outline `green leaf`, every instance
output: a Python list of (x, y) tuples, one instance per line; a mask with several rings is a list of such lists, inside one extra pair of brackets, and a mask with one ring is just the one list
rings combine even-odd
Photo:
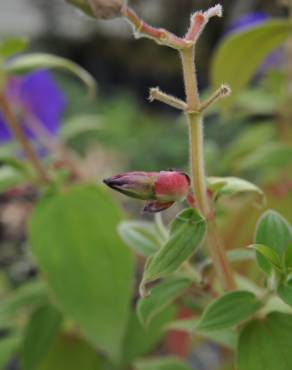
[(168, 275), (176, 271), (194, 252), (201, 244), (204, 238), (206, 229), (206, 222), (195, 209), (188, 208), (178, 214), (172, 223), (170, 233), (170, 237), (164, 246), (160, 248), (158, 252), (149, 258), (145, 266), (142, 284), (142, 289), (145, 283), (146, 283)]
[(275, 268), (279, 271), (281, 272), (283, 267), (279, 255), (271, 248), (264, 245), (259, 244), (252, 245), (252, 247), (256, 250), (257, 254), (261, 255), (262, 256), (269, 262), (271, 266)]
[(292, 281), (287, 281), (289, 282), (281, 282), (278, 287), (277, 289), (277, 293), (280, 298), (287, 304), (292, 307)]
[(237, 95), (249, 82), (264, 59), (268, 55), (276, 48), (282, 44), (290, 37), (292, 30), (292, 24), (287, 20), (272, 20), (260, 25), (241, 32), (238, 32), (226, 37), (217, 50), (213, 58), (211, 70), (211, 78), (213, 86), (217, 87), (221, 85), (222, 81), (227, 83), (231, 86), (233, 93), (230, 98), (224, 99), (223, 105), (228, 108)]
[(62, 316), (58, 310), (52, 305), (47, 305), (39, 308), (32, 315), (25, 332), (21, 351), (22, 359), (22, 365), (24, 370), (37, 370), (39, 365), (47, 353), (50, 346), (59, 333), (62, 320)]
[[(287, 248), (292, 236), (291, 231), (291, 227), (287, 221), (278, 213), (272, 210), (268, 210), (261, 216), (257, 224), (255, 238), (255, 242), (269, 247), (275, 251), (278, 255), (281, 260)], [(271, 271), (270, 263), (266, 260), (266, 257), (264, 257), (258, 253), (257, 256), (257, 260), (260, 267), (269, 275)]]
[(238, 337), (236, 331), (232, 329), (227, 329), (215, 331), (216, 330), (208, 331), (201, 331), (197, 330), (197, 326), (198, 320), (190, 318), (192, 319), (186, 319), (174, 321), (167, 325), (166, 330), (174, 330), (179, 331), (186, 332), (192, 335), (200, 336), (227, 348), (235, 350)]
[(208, 187), (214, 194), (214, 199), (217, 200), (221, 197), (232, 197), (232, 196), (244, 193), (251, 193), (256, 195), (260, 204), (263, 204), (264, 200), (264, 194), (262, 190), (252, 183), (248, 181), (239, 178), (233, 177), (209, 177), (207, 181), (208, 181)]
[(202, 330), (207, 331), (225, 329), (236, 325), (252, 316), (262, 305), (262, 304), (253, 293), (246, 291), (233, 291), (225, 294), (209, 305), (204, 312), (197, 326), (197, 330), (201, 331)]
[(81, 185), (72, 187), (65, 192), (46, 198), (35, 208), (30, 222), (29, 233), (33, 253), (41, 269), (45, 274), (49, 284), (63, 310), (75, 320), (91, 343), (107, 353), (115, 362), (120, 358), (122, 342), (126, 328), (132, 291), (133, 277), (133, 260), (130, 252), (122, 243), (117, 234), (117, 226), (121, 219), (121, 215), (119, 210), (108, 194), (101, 190), (98, 186)]
[(290, 165), (291, 161), (292, 154), (292, 150), (291, 146), (284, 143), (270, 143), (272, 144), (262, 146), (239, 161), (238, 166), (239, 171), (254, 170), (260, 169), (261, 171), (266, 170), (281, 169), (286, 167)]
[(28, 45), (28, 39), (24, 37), (8, 37), (10, 38), (5, 38), (0, 40), (0, 58), (6, 59), (18, 53), (24, 52)]
[(5, 337), (1, 337), (0, 340), (0, 368), (5, 370), (5, 366), (11, 358), (18, 350), (22, 339), (22, 335), (20, 332), (16, 332), (9, 335)]
[(292, 242), (290, 243), (289, 243), (286, 252), (285, 250), (284, 258), (284, 262), (286, 269), (291, 270), (292, 270)]
[(89, 370), (111, 370), (98, 355), (96, 350), (85, 341), (74, 334), (70, 335), (62, 335), (58, 337), (49, 349), (47, 355), (40, 366), (39, 365), (38, 370), (82, 370), (80, 369)]
[(34, 309), (42, 304), (47, 301), (48, 297), (47, 288), (43, 282), (38, 280), (33, 280), (35, 281), (28, 282), (24, 284), (12, 292), (8, 295), (1, 298), (0, 309), (0, 326), (6, 326), (7, 322), (23, 311), (27, 311), (30, 309)]
[(240, 334), (237, 356), (237, 370), (285, 370), (292, 369), (291, 345), (292, 341), (292, 315), (288, 314), (274, 312), (270, 314), (264, 319), (251, 321), (246, 327), (244, 327)]
[(144, 325), (148, 326), (152, 319), (160, 312), (169, 305), (184, 292), (184, 290), (190, 286), (192, 282), (189, 278), (185, 277), (173, 276), (168, 278), (151, 289), (148, 296), (143, 298), (139, 300), (137, 308), (138, 314), (140, 320)]
[(182, 360), (175, 357), (170, 356), (168, 357), (161, 358), (157, 357), (158, 358), (145, 359), (137, 361), (134, 365), (134, 370), (191, 370), (191, 368), (187, 363), (182, 361)]
[(242, 111), (250, 116), (259, 116), (261, 115), (266, 117), (269, 116), (273, 116), (277, 111), (280, 101), (280, 97), (276, 96), (270, 92), (265, 90), (264, 88), (254, 87), (252, 88), (248, 88), (239, 93), (235, 103), (236, 107), (235, 108), (236, 112)]
[(25, 55), (20, 56), (8, 62), (5, 66), (6, 72), (13, 74), (23, 73), (35, 69), (48, 68), (64, 70), (71, 73), (80, 79), (86, 86), (88, 90), (91, 95), (95, 95), (96, 85), (95, 81), (91, 75), (85, 70), (79, 66), (75, 63), (67, 59), (60, 57), (44, 53), (33, 53)]
[[(17, 186), (22, 185), (29, 182), (30, 179), (28, 173), (13, 166), (9, 165), (2, 165), (0, 168), (0, 192), (5, 192), (10, 189)], [(1, 158), (0, 161), (1, 163)]]
[(162, 309), (153, 319), (149, 324), (150, 325), (146, 328), (141, 324), (135, 312), (133, 312), (130, 318), (127, 331), (124, 342), (123, 353), (123, 365), (131, 364), (135, 359), (141, 356), (152, 352), (163, 339), (166, 334), (164, 327), (170, 323), (175, 318), (176, 312), (175, 308), (173, 306)]
[[(239, 249), (230, 250), (226, 252), (226, 256), (230, 262), (235, 263), (249, 261), (254, 260), (254, 254), (252, 250), (245, 248), (237, 248)], [(200, 265), (200, 271), (203, 272), (207, 270), (213, 266), (213, 262), (211, 258), (207, 257)]]
[(249, 126), (248, 129), (242, 130), (238, 136), (234, 138), (228, 147), (224, 152), (220, 160), (219, 164), (220, 172), (224, 172), (232, 170), (238, 172), (239, 162), (244, 158), (251, 153), (259, 150), (263, 147), (274, 138), (275, 134), (275, 128), (274, 121), (265, 121), (253, 126)]
[(101, 126), (101, 117), (96, 114), (81, 114), (83, 115), (74, 116), (65, 122), (60, 128), (60, 135), (64, 141), (68, 142), (68, 141), (76, 139), (79, 136), (86, 133), (91, 133), (95, 131), (100, 130)]
[(157, 236), (157, 232), (155, 224), (149, 222), (131, 221), (123, 221), (119, 226), (118, 230), (121, 237), (124, 242), (134, 251), (139, 254), (143, 256), (149, 256), (157, 252), (158, 248), (161, 246), (159, 240)]

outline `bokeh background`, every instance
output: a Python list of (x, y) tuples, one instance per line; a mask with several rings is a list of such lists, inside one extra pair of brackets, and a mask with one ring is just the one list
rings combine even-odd
[[(28, 52), (47, 52), (68, 58), (82, 66), (96, 79), (98, 87), (97, 97), (93, 99), (86, 94), (81, 83), (67, 74), (52, 72), (67, 101), (67, 107), (63, 117), (61, 132), (63, 139), (75, 153), (76, 161), (82, 170), (85, 178), (98, 182), (110, 175), (131, 170), (158, 171), (169, 168), (188, 169), (187, 128), (182, 114), (160, 103), (149, 103), (148, 98), (149, 88), (157, 86), (175, 96), (184, 97), (181, 68), (177, 54), (171, 49), (160, 47), (146, 39), (134, 40), (129, 24), (120, 19), (95, 22), (80, 13), (62, 0), (0, 0), (0, 36), (27, 36), (30, 40)], [(234, 102), (229, 112), (222, 112), (219, 108), (208, 112), (205, 128), (207, 172), (211, 175), (226, 176), (241, 176), (255, 182), (265, 190), (268, 198), (267, 206), (278, 210), (292, 222), (291, 133), (292, 114), (284, 110), (282, 105), (292, 103), (291, 98), (286, 93), (287, 78), (286, 70), (290, 63), (284, 49), (280, 48), (260, 67), (250, 84)], [(199, 73), (199, 87), (203, 94), (210, 88), (210, 72), (213, 57), (218, 47), (230, 33), (235, 33), (271, 18), (288, 16), (288, 11), (279, 0), (226, 0), (221, 2), (224, 8), (224, 18), (212, 19), (199, 42), (197, 57), (197, 66)], [(19, 196), (1, 195), (0, 214), (0, 277), (4, 288), (7, 281), (14, 287), (38, 274), (26, 248), (25, 225), (35, 194), (29, 191)], [(134, 0), (130, 3), (140, 15), (151, 24), (164, 27), (182, 36), (186, 31), (190, 14), (197, 9), (205, 9), (216, 4), (213, 0)], [(261, 213), (256, 208), (251, 211), (250, 202), (228, 202), (220, 208), (219, 215), (224, 233), (224, 239), (228, 249), (246, 246), (251, 242), (255, 223)], [(199, 370), (215, 369), (222, 353), (209, 343), (204, 343), (188, 356)], [(142, 204), (118, 196), (116, 197), (130, 217), (149, 218), (140, 212)], [(170, 219), (178, 209), (174, 208), (166, 213), (165, 220)], [(17, 361), (12, 360), (8, 369), (17, 369)], [(178, 344), (172, 344), (170, 339), (169, 348), (175, 352)], [(283, 148), (271, 153), (268, 148)], [(8, 148), (1, 146), (0, 154)], [(230, 209), (233, 217), (228, 216)]]

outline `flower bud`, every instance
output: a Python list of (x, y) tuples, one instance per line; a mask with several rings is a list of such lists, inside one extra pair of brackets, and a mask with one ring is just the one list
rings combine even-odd
[(80, 8), (83, 12), (92, 17), (106, 19), (115, 18), (121, 16), (122, 9), (126, 2), (125, 0), (65, 0), (68, 2)]
[(89, 16), (94, 17), (94, 14), (92, 9), (88, 2), (88, 0), (65, 0), (69, 3), (75, 6), (81, 10), (86, 14)]
[(146, 200), (144, 211), (151, 212), (158, 212), (168, 208), (176, 201), (182, 200), (186, 198), (189, 192), (190, 182), (189, 178), (185, 173), (178, 171), (162, 171), (160, 172), (135, 172), (123, 173), (104, 180), (104, 183), (110, 187), (128, 196), (139, 199)]

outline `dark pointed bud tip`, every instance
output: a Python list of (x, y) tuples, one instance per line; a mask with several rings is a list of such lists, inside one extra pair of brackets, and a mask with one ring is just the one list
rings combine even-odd
[(103, 180), (104, 183), (111, 188), (124, 194), (131, 197), (144, 200), (155, 200), (154, 189), (154, 185), (157, 178), (158, 174), (154, 173), (141, 172), (137, 171), (138, 172), (132, 172), (119, 174), (110, 178)]
[(109, 178), (105, 179), (102, 180), (104, 184), (107, 184), (105, 185), (110, 186), (111, 182), (111, 179)]

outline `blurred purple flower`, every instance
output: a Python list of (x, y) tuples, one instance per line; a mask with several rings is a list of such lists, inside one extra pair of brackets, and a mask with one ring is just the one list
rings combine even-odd
[[(19, 121), (23, 128), (26, 135), (32, 139), (36, 139), (38, 135), (44, 133), (53, 136), (57, 136), (62, 115), (66, 107), (66, 99), (63, 93), (56, 83), (51, 74), (46, 70), (38, 70), (19, 77), (13, 77), (9, 79), (6, 88), (6, 94), (17, 116)], [(12, 138), (12, 134), (3, 116), (0, 111), (0, 142), (10, 141)]]
[(245, 30), (254, 26), (260, 25), (269, 19), (269, 16), (262, 12), (258, 11), (256, 12), (248, 13), (240, 17), (235, 20), (228, 26), (225, 34), (227, 34), (231, 33)]
[[(271, 17), (264, 13), (259, 11), (255, 12), (248, 13), (240, 17), (235, 20), (228, 26), (224, 35), (225, 36), (235, 33), (245, 31), (249, 29), (260, 25), (271, 19)], [(274, 51), (266, 57), (258, 71), (258, 76), (266, 72), (271, 69), (277, 68), (282, 66), (284, 58), (283, 53), (283, 49), (280, 47)]]

